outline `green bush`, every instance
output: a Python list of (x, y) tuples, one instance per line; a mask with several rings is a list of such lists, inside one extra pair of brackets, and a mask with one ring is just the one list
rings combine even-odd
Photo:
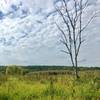
[(13, 66), (8, 66), (6, 69), (6, 75), (22, 75), (23, 73), (23, 69), (22, 68), (18, 66), (12, 65)]

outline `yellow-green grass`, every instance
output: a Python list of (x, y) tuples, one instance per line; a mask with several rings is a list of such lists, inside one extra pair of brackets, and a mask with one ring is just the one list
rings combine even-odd
[[(48, 72), (50, 71), (42, 72), (32, 72), (25, 75), (1, 75), (0, 80), (0, 100), (100, 100), (100, 71), (98, 70), (94, 70), (96, 71), (80, 71), (80, 79), (75, 79), (75, 78), (70, 71), (69, 73), (66, 71), (54, 71)], [(57, 73), (54, 73), (55, 72)]]

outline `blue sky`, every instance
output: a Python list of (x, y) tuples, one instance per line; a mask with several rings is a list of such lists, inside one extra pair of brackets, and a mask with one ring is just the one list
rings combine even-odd
[[(0, 0), (0, 64), (3, 65), (11, 64), (26, 65), (53, 65), (69, 65), (70, 63), (69, 57), (61, 52), (60, 51), (63, 47), (61, 43), (59, 42), (60, 38), (60, 34), (55, 24), (55, 21), (59, 23), (60, 23), (59, 16), (55, 11), (54, 6), (55, 2), (59, 4), (61, 0)], [(86, 41), (82, 47), (79, 59), (79, 64), (81, 65), (96, 66), (100, 66), (100, 17), (98, 17), (93, 20), (91, 24), (85, 31), (84, 37), (85, 36), (86, 37)], [(87, 8), (86, 12), (84, 15), (84, 22), (86, 22), (93, 11), (93, 10), (97, 10), (100, 9), (100, 0), (89, 0), (90, 4)]]

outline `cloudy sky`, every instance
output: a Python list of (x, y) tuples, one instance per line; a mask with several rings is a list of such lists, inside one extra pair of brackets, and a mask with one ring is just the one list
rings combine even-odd
[[(60, 34), (55, 24), (55, 22), (59, 22), (59, 16), (55, 10), (54, 8), (54, 4), (56, 3), (60, 4), (60, 0), (0, 0), (0, 64), (3, 65), (11, 64), (26, 65), (68, 65), (70, 64), (69, 57), (61, 52), (60, 51), (63, 47), (61, 43), (59, 42), (60, 38)], [(100, 66), (100, 17), (100, 13), (97, 18), (96, 17), (85, 31), (86, 42), (82, 46), (80, 55), (79, 60), (80, 65), (95, 66)], [(100, 9), (100, 0), (89, 0), (89, 4), (86, 11), (86, 14), (84, 14), (84, 20), (86, 21), (88, 20), (87, 16), (89, 17), (93, 11), (93, 10), (97, 10)]]

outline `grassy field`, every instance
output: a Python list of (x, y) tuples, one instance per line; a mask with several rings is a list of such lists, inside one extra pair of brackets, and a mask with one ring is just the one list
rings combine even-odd
[(74, 75), (73, 77), (73, 72), (70, 70), (57, 70), (39, 71), (28, 71), (27, 73), (21, 74), (15, 74), (15, 72), (12, 74), (7, 73), (3, 71), (0, 75), (0, 100), (100, 100), (100, 70), (92, 70), (88, 69), (90, 70), (81, 70), (80, 73), (80, 79), (75, 79)]

